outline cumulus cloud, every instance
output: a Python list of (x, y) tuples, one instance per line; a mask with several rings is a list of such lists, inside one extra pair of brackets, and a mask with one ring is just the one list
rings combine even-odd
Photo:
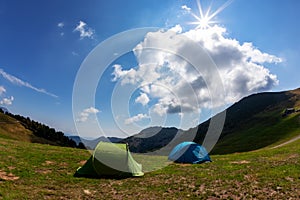
[(137, 80), (138, 77), (136, 75), (136, 70), (134, 69), (127, 70), (123, 70), (122, 66), (118, 64), (113, 65), (114, 69), (113, 75), (114, 77), (112, 81), (116, 81), (120, 79), (122, 79), (121, 84), (123, 85), (127, 83), (135, 84)]
[(79, 21), (79, 23), (74, 30), (74, 32), (79, 32), (80, 34), (80, 39), (88, 38), (93, 39), (94, 39), (95, 31), (95, 30), (89, 27), (88, 26), (85, 22), (81, 21)]
[(58, 96), (54, 94), (49, 92), (42, 88), (38, 88), (29, 83), (22, 80), (12, 75), (7, 73), (2, 69), (0, 69), (0, 75), (4, 76), (2, 77), (4, 78), (13, 84), (20, 86), (26, 87), (31, 89), (37, 92), (42, 93), (55, 98), (58, 98)]
[[(133, 50), (136, 58), (138, 62), (138, 66), (125, 71), (121, 65), (114, 65), (113, 81), (121, 80), (121, 84), (131, 84), (144, 85), (141, 89), (142, 93), (148, 97), (148, 102), (155, 97), (157, 103), (152, 107), (152, 111), (160, 115), (171, 113), (177, 113), (198, 112), (202, 108), (212, 108), (211, 104), (212, 96), (217, 96), (221, 106), (223, 105), (237, 101), (244, 96), (252, 93), (269, 90), (274, 86), (278, 84), (277, 76), (271, 73), (269, 69), (264, 66), (267, 63), (274, 64), (282, 62), (282, 58), (263, 52), (249, 42), (242, 43), (233, 38), (229, 38), (227, 33), (226, 28), (215, 25), (206, 29), (193, 29), (182, 33), (182, 27), (178, 25), (166, 31), (151, 32), (146, 35), (143, 41), (136, 46)], [(213, 73), (205, 63), (201, 63), (204, 59), (203, 54), (196, 54), (200, 45), (208, 54), (217, 66), (217, 70)], [(197, 58), (201, 65), (201, 71), (197, 71), (194, 67), (180, 56), (180, 52), (185, 52)], [(217, 94), (211, 95), (210, 87), (222, 87), (222, 85), (216, 86), (216, 84), (223, 84), (225, 91), (224, 97)], [(162, 46), (161, 42), (167, 50), (172, 49), (172, 53), (163, 49), (151, 49), (151, 47)], [(215, 76), (217, 73), (221, 77), (222, 83), (215, 82)], [(142, 101), (142, 96), (139, 96), (137, 102), (142, 102), (146, 105), (146, 101)]]
[(130, 118), (125, 119), (125, 122), (123, 122), (127, 125), (137, 122), (138, 122), (144, 119), (150, 118), (148, 115), (140, 113), (140, 114), (137, 115)]
[(5, 106), (12, 105), (14, 98), (12, 95), (10, 98), (3, 98), (0, 102), (1, 105), (7, 105)]
[(79, 122), (85, 122), (90, 118), (88, 117), (92, 114), (96, 114), (100, 112), (99, 110), (93, 107), (89, 107), (91, 108), (87, 108), (82, 111), (79, 115), (79, 118), (76, 120)]
[(141, 93), (139, 97), (136, 98), (135, 102), (138, 103), (142, 104), (144, 106), (148, 104), (150, 100), (146, 93)]

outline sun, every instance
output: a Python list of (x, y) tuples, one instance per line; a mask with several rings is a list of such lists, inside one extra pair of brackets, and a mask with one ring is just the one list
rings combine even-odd
[(212, 21), (210, 17), (208, 16), (201, 17), (201, 18), (197, 16), (198, 17), (194, 17), (198, 20), (194, 22), (189, 23), (192, 24), (197, 25), (196, 28), (197, 29), (205, 29), (210, 27), (212, 27), (210, 26), (214, 24), (218, 22), (216, 21)]
[(220, 7), (215, 11), (212, 13), (210, 13), (211, 9), (211, 4), (208, 8), (204, 14), (203, 8), (202, 8), (200, 0), (197, 0), (197, 4), (199, 12), (199, 15), (197, 15), (190, 10), (189, 9), (189, 13), (197, 20), (189, 23), (192, 24), (197, 25), (196, 28), (197, 29), (205, 29), (210, 28), (213, 24), (217, 24), (218, 22), (213, 20), (214, 17), (222, 11), (230, 4), (234, 1), (233, 0), (229, 0), (226, 2)]
[(210, 27), (208, 26), (212, 23), (208, 17), (206, 17), (202, 18), (199, 22), (199, 26), (198, 24), (199, 28), (205, 28)]

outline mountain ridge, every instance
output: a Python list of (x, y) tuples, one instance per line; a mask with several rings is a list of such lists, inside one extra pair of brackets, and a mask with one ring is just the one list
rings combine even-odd
[[(100, 141), (107, 142), (117, 143), (121, 141), (122, 139), (123, 138), (113, 137), (106, 137), (102, 136), (94, 139), (86, 139), (82, 138), (79, 136), (67, 136), (71, 139), (76, 142), (76, 144), (81, 146), (84, 145), (86, 149), (94, 149), (96, 146)], [(81, 143), (83, 144), (80, 144)]]
[(0, 137), (3, 138), (33, 143), (49, 144), (50, 145), (70, 147), (78, 147), (74, 141), (70, 139), (61, 132), (47, 126), (39, 122), (32, 120), (28, 117), (24, 117), (20, 115), (15, 115), (10, 113), (6, 110), (1, 108), (0, 111)]
[[(223, 129), (218, 141), (210, 153), (217, 154), (223, 154), (249, 151), (254, 150), (268, 146), (285, 139), (286, 138), (290, 138), (300, 133), (300, 112), (293, 113), (286, 117), (281, 116), (286, 108), (300, 108), (300, 87), (294, 90), (277, 92), (265, 92), (253, 94), (243, 98), (226, 109), (226, 117)], [(164, 151), (159, 152), (165, 155), (169, 151), (177, 144), (183, 141), (193, 141), (202, 144), (207, 132), (211, 118), (196, 126), (185, 131), (173, 128), (172, 133), (167, 133), (168, 137), (164, 135), (164, 145), (167, 145)], [(140, 138), (139, 136), (143, 131), (122, 141), (128, 143), (131, 151), (138, 153), (150, 153), (162, 147), (161, 136), (169, 129), (161, 128), (160, 132), (148, 133), (149, 137)], [(153, 144), (146, 144), (150, 142)]]

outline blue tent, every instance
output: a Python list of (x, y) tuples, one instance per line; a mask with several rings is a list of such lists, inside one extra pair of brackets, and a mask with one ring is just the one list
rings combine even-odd
[(193, 164), (206, 162), (207, 161), (211, 162), (211, 160), (205, 148), (202, 146), (196, 143), (192, 142), (182, 142), (173, 148), (173, 149), (169, 155), (168, 159), (175, 162), (180, 163), (193, 163)]

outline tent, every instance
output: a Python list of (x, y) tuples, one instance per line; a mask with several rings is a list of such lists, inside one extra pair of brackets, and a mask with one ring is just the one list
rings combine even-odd
[(85, 177), (122, 177), (139, 176), (143, 176), (144, 174), (142, 171), (142, 165), (136, 162), (133, 158), (129, 151), (127, 144), (120, 144), (100, 141), (96, 147), (92, 155), (82, 167), (78, 168), (74, 176), (80, 177), (84, 176)]
[(173, 148), (173, 149), (169, 155), (168, 159), (175, 162), (180, 163), (194, 163), (192, 164), (207, 162), (211, 162), (211, 160), (205, 148), (202, 146), (196, 143), (192, 142), (182, 142)]

